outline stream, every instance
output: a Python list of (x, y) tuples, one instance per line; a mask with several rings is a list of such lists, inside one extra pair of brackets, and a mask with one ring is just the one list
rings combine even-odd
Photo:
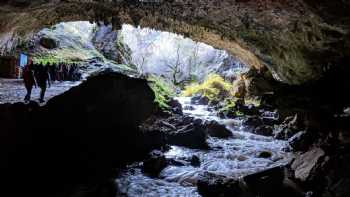
[[(119, 196), (127, 196), (132, 197), (141, 196), (146, 197), (169, 196), (199, 196), (196, 185), (199, 175), (205, 172), (208, 172), (229, 177), (237, 178), (273, 167), (287, 164), (291, 157), (291, 153), (284, 151), (289, 149), (286, 141), (275, 140), (274, 138), (257, 135), (247, 132), (242, 124), (242, 119), (222, 119), (217, 116), (216, 112), (206, 105), (192, 105), (190, 97), (178, 97), (177, 100), (182, 104), (184, 114), (205, 120), (215, 120), (227, 126), (233, 134), (233, 138), (221, 139), (209, 136), (207, 140), (210, 147), (209, 150), (192, 149), (178, 146), (172, 146), (165, 154), (166, 158), (173, 159), (180, 161), (188, 161), (195, 155), (200, 159), (200, 167), (195, 167), (191, 166), (190, 161), (187, 165), (179, 166), (170, 165), (163, 169), (158, 178), (152, 178), (143, 174), (140, 167), (142, 163), (136, 163), (127, 167), (119, 176), (116, 181), (119, 189)], [(259, 154), (265, 151), (273, 155), (268, 158), (260, 158)]]

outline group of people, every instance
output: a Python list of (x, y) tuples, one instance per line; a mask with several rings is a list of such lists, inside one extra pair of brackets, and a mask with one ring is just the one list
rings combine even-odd
[(50, 63), (46, 65), (48, 67), (51, 80), (54, 81), (77, 81), (81, 79), (81, 74), (79, 71), (78, 65), (74, 63), (72, 64), (59, 63), (57, 64), (50, 64)]
[(81, 75), (78, 68), (78, 64), (67, 65), (62, 63), (58, 64), (52, 64), (54, 65), (48, 64), (44, 65), (40, 63), (35, 65), (32, 60), (23, 68), (23, 77), (24, 83), (27, 93), (24, 99), (26, 102), (30, 101), (32, 89), (37, 86), (41, 89), (40, 96), (40, 100), (39, 98), (40, 103), (45, 102), (44, 98), (47, 87), (51, 88), (51, 81), (76, 81), (81, 79)]

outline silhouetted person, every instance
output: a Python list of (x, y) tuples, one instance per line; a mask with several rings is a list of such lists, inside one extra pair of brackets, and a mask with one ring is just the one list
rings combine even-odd
[(51, 66), (50, 63), (48, 66), (50, 67), (48, 67), (51, 80), (52, 81), (56, 81), (56, 65), (54, 62)]
[(59, 63), (58, 68), (58, 73), (57, 71), (58, 75), (58, 79), (59, 81), (63, 81), (64, 80), (63, 77), (64, 77), (63, 70), (63, 63)]
[(29, 101), (30, 101), (32, 89), (34, 85), (36, 88), (36, 82), (34, 74), (34, 66), (32, 61), (30, 61), (30, 63), (25, 66), (23, 70), (23, 79), (24, 83), (27, 93), (24, 99), (26, 102)]
[(50, 73), (49, 75), (48, 67), (41, 64), (39, 65), (38, 66), (37, 71), (36, 78), (38, 85), (39, 86), (41, 90), (40, 94), (40, 98), (39, 102), (42, 103), (45, 101), (44, 98), (47, 87), (47, 85), (51, 86)]

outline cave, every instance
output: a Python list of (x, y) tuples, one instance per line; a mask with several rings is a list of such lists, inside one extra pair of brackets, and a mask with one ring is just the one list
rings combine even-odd
[(266, 0), (178, 1), (110, 0), (1, 0), (0, 5), (0, 168), (0, 196), (22, 196), (27, 195), (57, 197), (65, 196), (78, 197), (197, 196), (212, 197), (221, 196), (264, 197), (279, 196), (302, 197), (350, 197), (350, 96), (349, 60), (350, 54), (350, 30), (349, 3), (343, 0), (325, 1), (303, 0)]

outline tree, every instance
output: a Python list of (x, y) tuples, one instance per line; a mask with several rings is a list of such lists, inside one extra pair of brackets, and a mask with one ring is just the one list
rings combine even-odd
[(199, 56), (199, 44), (200, 43), (196, 42), (194, 47), (192, 51), (191, 50), (191, 54), (188, 59), (188, 66), (187, 64), (188, 70), (188, 74), (189, 76), (188, 75), (189, 80), (193, 80), (194, 75), (193, 74), (193, 73), (202, 62), (198, 62)]
[(176, 51), (176, 53), (175, 60), (167, 58), (163, 60), (164, 64), (169, 70), (170, 76), (171, 76), (171, 80), (174, 85), (179, 85), (186, 81), (187, 80), (186, 77), (183, 76), (183, 64), (181, 61), (182, 59), (180, 54), (181, 50), (181, 46), (179, 41), (177, 44)]
[(153, 51), (154, 43), (151, 41), (147, 40), (147, 38), (141, 35), (141, 31), (135, 31), (136, 42), (138, 43), (138, 47), (139, 49), (137, 55), (135, 55), (133, 59), (134, 59), (135, 64), (137, 67), (138, 72), (140, 76), (144, 76), (147, 74), (145, 68)]

